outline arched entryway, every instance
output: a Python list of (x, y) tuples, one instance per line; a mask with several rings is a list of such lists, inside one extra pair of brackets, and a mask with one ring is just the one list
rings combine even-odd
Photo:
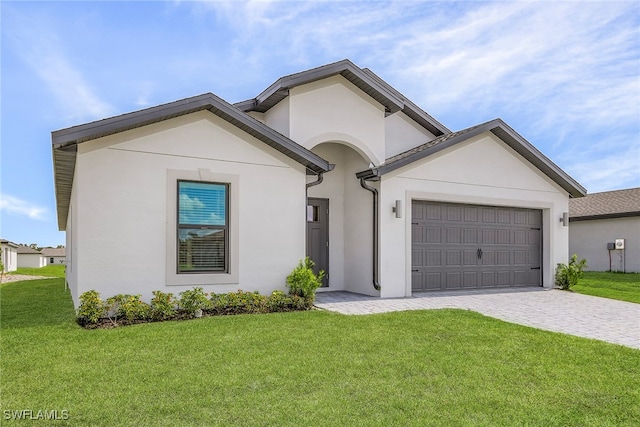
[[(326, 270), (328, 274), (324, 290), (342, 290), (373, 295), (379, 294), (372, 286), (372, 269), (373, 263), (372, 254), (373, 236), (372, 200), (371, 193), (362, 188), (356, 173), (368, 168), (371, 160), (366, 158), (361, 153), (346, 143), (338, 141), (321, 143), (311, 150), (336, 166), (334, 170), (324, 175), (322, 183), (308, 189), (307, 218), (307, 254), (320, 267)], [(316, 177), (310, 177), (309, 182), (313, 181)]]

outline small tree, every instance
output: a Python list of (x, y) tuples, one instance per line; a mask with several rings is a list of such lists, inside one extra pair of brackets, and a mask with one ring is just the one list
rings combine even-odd
[(308, 304), (310, 307), (315, 299), (315, 290), (322, 285), (322, 280), (325, 274), (325, 271), (320, 271), (317, 276), (313, 271), (314, 263), (309, 257), (306, 257), (304, 261), (300, 261), (298, 265), (289, 275), (286, 280), (291, 295), (303, 298)]
[(579, 279), (583, 277), (583, 270), (588, 265), (585, 259), (578, 261), (577, 254), (574, 254), (571, 258), (568, 264), (559, 263), (556, 270), (555, 279), (556, 284), (560, 289), (567, 290), (578, 284)]

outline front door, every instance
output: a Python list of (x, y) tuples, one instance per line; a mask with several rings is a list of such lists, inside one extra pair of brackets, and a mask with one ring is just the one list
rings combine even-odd
[(322, 198), (307, 198), (307, 255), (315, 264), (314, 271), (316, 274), (321, 270), (325, 271), (322, 287), (328, 287), (329, 273), (329, 200)]

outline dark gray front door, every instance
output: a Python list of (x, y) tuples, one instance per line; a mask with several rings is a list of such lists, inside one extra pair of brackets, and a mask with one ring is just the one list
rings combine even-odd
[(541, 210), (417, 201), (412, 204), (412, 288), (413, 292), (439, 290), (531, 286), (541, 286)]
[(325, 270), (325, 274), (322, 287), (328, 287), (329, 281), (329, 200), (321, 198), (307, 198), (307, 255), (315, 264), (314, 271), (316, 274), (321, 270)]

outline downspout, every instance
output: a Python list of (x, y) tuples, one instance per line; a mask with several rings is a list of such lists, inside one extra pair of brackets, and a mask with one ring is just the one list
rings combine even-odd
[(379, 247), (378, 216), (378, 192), (376, 188), (370, 186), (365, 182), (365, 178), (360, 177), (360, 183), (363, 188), (371, 192), (373, 196), (373, 286), (375, 290), (380, 291), (381, 287), (379, 283), (378, 265), (379, 263)]
[[(323, 173), (319, 173), (317, 176), (318, 178), (317, 180), (306, 184), (306, 188), (307, 190), (311, 187), (321, 184), (323, 181)], [(308, 198), (308, 195), (307, 196)]]

